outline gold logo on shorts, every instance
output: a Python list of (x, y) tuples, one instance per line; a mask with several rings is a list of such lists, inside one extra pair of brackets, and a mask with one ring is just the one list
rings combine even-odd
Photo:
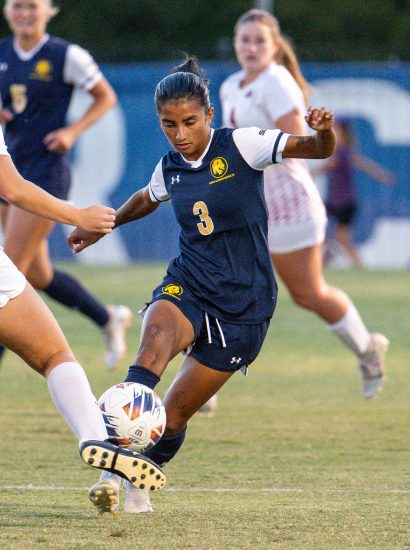
[(181, 286), (173, 284), (169, 284), (164, 287), (162, 287), (162, 294), (167, 294), (165, 295), (171, 296), (179, 300), (180, 300), (179, 296), (181, 296), (183, 292), (183, 288)]

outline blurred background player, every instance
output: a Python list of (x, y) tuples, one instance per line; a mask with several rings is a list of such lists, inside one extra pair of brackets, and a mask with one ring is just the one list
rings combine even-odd
[[(139, 351), (125, 381), (140, 383), (154, 389), (171, 359), (184, 350), (186, 355), (180, 370), (164, 398), (167, 420), (164, 437), (144, 455), (161, 466), (173, 458), (183, 443), (188, 421), (222, 386), (238, 370), (246, 371), (261, 349), (276, 303), (277, 288), (267, 245), (267, 217), (263, 189), (263, 168), (282, 161), (282, 157), (325, 158), (334, 151), (333, 114), (323, 109), (313, 109), (306, 117), (310, 127), (316, 130), (315, 135), (297, 137), (275, 130), (262, 130), (258, 128), (222, 129), (214, 131), (211, 127), (213, 115), (207, 84), (194, 58), (188, 59), (158, 83), (155, 94), (156, 108), (163, 132), (174, 150), (165, 155), (157, 165), (148, 186), (134, 193), (116, 213), (116, 227), (152, 214), (162, 202), (171, 201), (180, 229), (180, 255), (170, 262), (163, 282), (155, 290), (145, 313)], [(111, 511), (114, 504), (105, 499), (105, 491), (119, 495), (119, 479), (105, 474), (90, 491), (90, 497), (100, 512)], [(146, 491), (127, 486), (125, 512), (150, 512), (152, 508)], [(68, 239), (75, 253), (100, 240), (101, 235), (76, 229)]]
[[(277, 168), (268, 167), (264, 172), (265, 195), (269, 214), (269, 231), (268, 238), (271, 257), (276, 271), (288, 289), (295, 303), (315, 313), (324, 320), (330, 330), (358, 357), (362, 394), (366, 398), (371, 398), (381, 390), (384, 376), (383, 358), (388, 346), (388, 340), (382, 335), (369, 333), (352, 301), (343, 291), (330, 285), (325, 281), (322, 268), (322, 244), (325, 238), (326, 220), (325, 208), (304, 160), (300, 159), (287, 159)], [(300, 135), (306, 134), (306, 126), (303, 116), (306, 110), (308, 86), (301, 73), (295, 53), (289, 43), (281, 34), (278, 20), (268, 12), (254, 9), (243, 14), (236, 23), (234, 35), (234, 45), (237, 58), (242, 70), (230, 76), (221, 86), (220, 95), (223, 111), (223, 126), (235, 128), (257, 126), (263, 128), (278, 128), (285, 132)]]
[[(6, 0), (4, 14), (14, 36), (0, 41), (0, 62), (3, 69), (0, 75), (0, 90), (3, 107), (0, 111), (0, 123), (5, 123), (5, 139), (16, 166), (23, 177), (30, 178), (53, 195), (64, 200), (68, 199), (70, 184), (69, 152), (78, 137), (91, 125), (100, 119), (116, 102), (116, 95), (87, 51), (46, 33), (47, 22), (58, 12), (50, 0)], [(36, 289), (42, 290), (53, 299), (70, 308), (81, 312), (99, 326), (106, 343), (105, 363), (108, 369), (115, 368), (125, 352), (125, 333), (133, 316), (127, 307), (118, 305), (106, 306), (89, 293), (74, 277), (65, 272), (54, 270), (49, 258), (48, 239), (54, 223), (22, 210), (13, 205), (1, 205), (5, 237), (4, 250)], [(83, 116), (68, 126), (64, 125), (74, 86), (85, 90), (92, 96), (93, 102)]]
[(351, 124), (347, 118), (336, 118), (335, 129), (337, 137), (336, 151), (332, 157), (328, 159), (319, 167), (311, 171), (314, 176), (325, 172), (327, 180), (327, 193), (325, 202), (328, 216), (335, 226), (331, 228), (331, 232), (328, 236), (325, 245), (324, 260), (326, 264), (333, 256), (332, 235), (348, 256), (355, 267), (360, 268), (362, 264), (360, 257), (351, 237), (351, 228), (357, 209), (358, 203), (354, 183), (354, 170), (359, 170), (366, 173), (377, 182), (387, 185), (393, 184), (395, 180), (394, 175), (388, 172), (381, 166), (370, 159), (364, 157), (358, 152), (354, 138)]

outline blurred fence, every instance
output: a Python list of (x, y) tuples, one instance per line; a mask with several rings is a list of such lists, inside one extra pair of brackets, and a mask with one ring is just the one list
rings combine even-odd
[[(362, 174), (357, 173), (356, 182), (361, 205), (354, 225), (354, 238), (358, 245), (366, 267), (409, 269), (410, 263), (410, 63), (356, 63), (351, 64), (308, 64), (303, 67), (305, 75), (314, 86), (312, 104), (328, 106), (337, 114), (351, 117), (361, 152), (395, 173), (399, 183), (390, 187), (378, 185)], [(158, 160), (168, 149), (168, 145), (160, 130), (153, 106), (153, 95), (156, 83), (169, 72), (169, 64), (150, 64), (146, 63), (104, 67), (104, 72), (118, 93), (120, 104), (80, 139), (73, 153), (73, 184), (71, 199), (77, 204), (104, 203), (117, 207), (136, 190), (147, 184)], [(118, 263), (141, 260), (166, 260), (174, 256), (178, 249), (178, 231), (170, 204), (164, 204), (150, 217), (122, 227), (79, 256), (77, 261), (92, 263)], [(211, 62), (203, 63), (210, 81), (212, 98), (216, 109), (215, 126), (221, 121), (218, 91), (221, 82), (238, 67), (232, 63)], [(65, 244), (65, 228), (57, 227), (51, 239), (52, 256), (56, 259), (71, 259), (71, 254)], [(70, 116), (79, 116), (89, 100), (81, 94), (76, 94), (73, 101)]]

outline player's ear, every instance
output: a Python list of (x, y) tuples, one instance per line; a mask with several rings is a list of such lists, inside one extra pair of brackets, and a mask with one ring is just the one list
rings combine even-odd
[(206, 122), (210, 125), (211, 125), (213, 120), (214, 114), (214, 108), (215, 107), (211, 106), (208, 111), (207, 115), (206, 116)]

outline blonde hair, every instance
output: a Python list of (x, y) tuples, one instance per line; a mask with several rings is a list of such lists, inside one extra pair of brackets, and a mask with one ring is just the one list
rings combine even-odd
[(235, 37), (241, 26), (246, 23), (253, 22), (258, 22), (265, 25), (270, 29), (273, 39), (279, 46), (275, 54), (274, 59), (279, 65), (283, 65), (291, 74), (302, 91), (306, 104), (308, 103), (308, 96), (311, 87), (304, 77), (300, 68), (298, 60), (290, 41), (282, 35), (279, 23), (277, 19), (272, 14), (267, 11), (259, 9), (251, 9), (243, 14), (237, 21), (234, 28)]
[[(49, 11), (50, 19), (59, 13), (59, 8), (55, 6), (54, 7), (53, 0), (42, 0), (45, 5), (49, 8)], [(13, 1), (14, 0), (6, 0), (5, 3), (4, 10), (7, 11), (10, 7), (10, 6)]]

